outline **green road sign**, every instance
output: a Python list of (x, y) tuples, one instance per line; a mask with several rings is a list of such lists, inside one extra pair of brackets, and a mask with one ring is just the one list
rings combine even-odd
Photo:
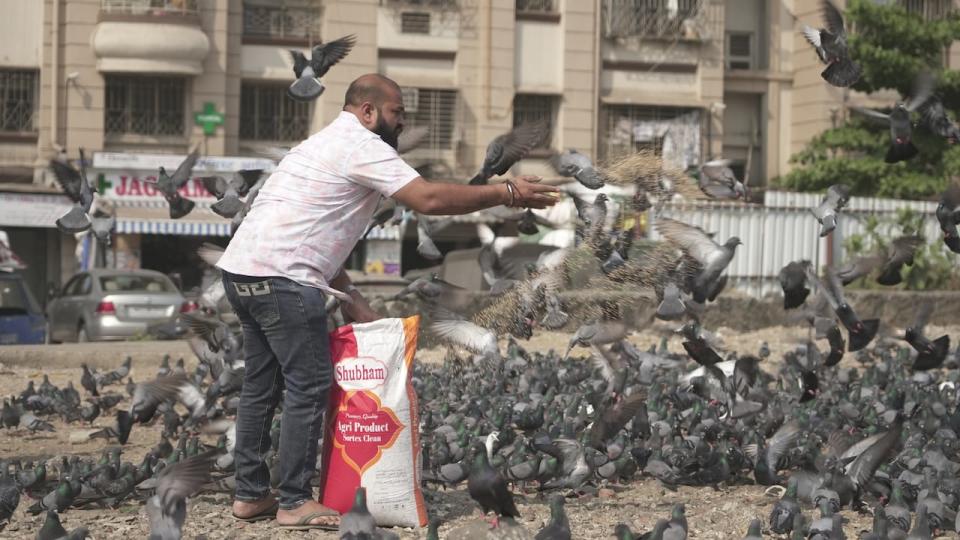
[(211, 135), (215, 134), (217, 127), (224, 123), (224, 115), (216, 111), (216, 105), (212, 102), (205, 102), (202, 112), (195, 113), (195, 123), (202, 127), (205, 135)]

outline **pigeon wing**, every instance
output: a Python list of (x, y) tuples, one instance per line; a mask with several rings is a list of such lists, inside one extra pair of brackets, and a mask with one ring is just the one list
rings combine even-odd
[(352, 34), (324, 44), (315, 46), (312, 51), (312, 56), (310, 61), (316, 77), (319, 78), (326, 74), (329, 69), (348, 55), (356, 41), (356, 36)]
[(801, 31), (807, 41), (812, 45), (819, 50), (822, 46), (821, 34), (819, 30), (805, 25)]
[(210, 469), (216, 457), (216, 451), (209, 451), (186, 459), (161, 470), (157, 477), (156, 492), (160, 499), (162, 508), (169, 514), (177, 502), (191, 496), (210, 480)]
[(843, 36), (845, 33), (844, 23), (842, 14), (838, 8), (829, 0), (823, 0), (822, 4), (823, 10), (823, 20), (830, 33), (836, 36)]
[(849, 200), (850, 187), (844, 184), (833, 184), (828, 189), (824, 201), (829, 203), (831, 207), (837, 210), (846, 206)]
[(497, 350), (497, 344), (496, 337), (492, 332), (469, 321), (454, 319), (439, 319), (433, 321), (430, 326), (431, 331), (439, 338), (461, 346), (476, 353), (483, 354)]
[(194, 149), (184, 160), (178, 167), (172, 176), (171, 179), (177, 188), (179, 188), (186, 184), (190, 178), (194, 167), (199, 157), (199, 149)]
[(73, 202), (80, 202), (82, 181), (82, 178), (78, 170), (66, 162), (59, 160), (50, 160), (50, 166), (53, 170), (56, 180), (63, 190)]
[(854, 106), (850, 109), (866, 117), (875, 123), (888, 124), (890, 120), (890, 116), (884, 113), (863, 107)]
[(219, 199), (223, 198), (225, 196), (228, 186), (227, 182), (222, 176), (206, 176), (201, 178), (202, 183), (207, 192)]
[(801, 431), (799, 425), (793, 420), (782, 425), (767, 442), (766, 460), (771, 471), (776, 470), (780, 460), (789, 448), (797, 439), (800, 435)]
[(916, 77), (912, 86), (910, 98), (905, 105), (907, 110), (912, 112), (918, 110), (929, 101), (933, 93), (936, 82), (934, 75), (928, 71), (921, 71)]
[(404, 154), (417, 148), (427, 140), (430, 131), (428, 126), (413, 126), (403, 130), (398, 138), (398, 144), (397, 153)]
[(703, 229), (668, 218), (661, 218), (657, 224), (657, 229), (665, 238), (685, 251), (698, 262), (702, 264), (707, 264), (713, 256), (720, 248)]
[(546, 132), (546, 123), (542, 121), (524, 123), (498, 138), (502, 150), (491, 168), (496, 175), (502, 175), (518, 161), (524, 157), (528, 152), (542, 142)]
[(224, 252), (224, 248), (210, 243), (204, 242), (197, 250), (197, 255), (207, 264), (211, 266), (216, 266)]
[(902, 264), (909, 263), (913, 258), (916, 251), (923, 243), (923, 238), (916, 235), (902, 236), (894, 239), (891, 245), (892, 250), (888, 262), (891, 264)]
[(890, 427), (889, 431), (864, 451), (847, 467), (846, 472), (858, 487), (866, 486), (880, 465), (888, 459), (890, 453), (894, 451), (899, 443), (901, 437), (903, 420), (902, 415), (898, 414), (897, 418)]
[(231, 183), (236, 190), (239, 196), (243, 197), (248, 193), (253, 186), (257, 184), (263, 173), (263, 169), (244, 169), (236, 172)]

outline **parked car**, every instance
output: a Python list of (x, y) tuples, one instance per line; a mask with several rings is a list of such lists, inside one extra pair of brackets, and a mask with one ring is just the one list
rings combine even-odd
[(47, 310), (51, 342), (120, 340), (147, 333), (148, 327), (158, 324), (173, 322), (181, 313), (195, 309), (195, 303), (187, 302), (171, 280), (162, 273), (146, 270), (122, 270), (95, 269), (74, 275), (66, 284), (59, 295), (49, 303)]
[(42, 310), (27, 286), (22, 276), (16, 273), (0, 272), (0, 345), (23, 344), (41, 344), (45, 342), (46, 334), (46, 322)]

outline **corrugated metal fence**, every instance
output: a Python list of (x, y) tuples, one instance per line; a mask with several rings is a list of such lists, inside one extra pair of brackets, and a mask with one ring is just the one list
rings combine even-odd
[[(867, 215), (876, 215), (886, 228), (888, 222), (894, 221), (899, 210), (908, 208), (926, 215), (924, 235), (928, 242), (939, 241), (941, 234), (934, 215), (937, 203), (873, 198), (853, 197), (843, 212), (831, 237), (822, 240), (819, 236), (819, 223), (809, 210), (820, 204), (822, 194), (767, 191), (763, 205), (693, 201), (667, 204), (660, 215), (685, 222), (715, 233), (717, 241), (721, 243), (731, 236), (738, 236), (743, 242), (728, 269), (731, 285), (756, 297), (778, 290), (777, 276), (781, 268), (791, 261), (805, 259), (812, 261), (819, 267), (830, 262), (837, 266), (846, 260), (844, 241), (848, 236), (865, 232)], [(660, 239), (656, 231), (656, 217), (651, 210), (650, 219), (652, 239)]]

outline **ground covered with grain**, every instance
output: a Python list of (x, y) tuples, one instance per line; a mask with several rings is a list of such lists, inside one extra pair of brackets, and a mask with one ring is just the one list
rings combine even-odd
[[(657, 519), (667, 517), (674, 502), (686, 502), (691, 538), (716, 539), (742, 539), (752, 517), (766, 519), (776, 498), (765, 494), (762, 487), (746, 484), (709, 488), (680, 487), (674, 492), (664, 490), (655, 480), (639, 477), (625, 487), (616, 485), (567, 500), (566, 508), (574, 538), (592, 539), (611, 538), (615, 524), (626, 523), (636, 532), (649, 530)], [(189, 501), (185, 538), (337, 538), (335, 533), (317, 531), (297, 532), (279, 530), (272, 521), (253, 524), (239, 523), (231, 517), (229, 494), (202, 494)], [(34, 434), (19, 430), (0, 430), (0, 459), (21, 458), (47, 458), (70, 454), (95, 457), (113, 444), (99, 439), (80, 443), (71, 443), (71, 434), (88, 428), (77, 424), (65, 425), (54, 419), (55, 433)], [(118, 509), (71, 509), (61, 515), (66, 529), (87, 525), (93, 539), (146, 538), (149, 524), (141, 502), (129, 501)], [(463, 488), (455, 490), (425, 491), (429, 514), (441, 518), (440, 538), (470, 539), (487, 536), (474, 503)], [(30, 379), (39, 384), (45, 372), (58, 387), (72, 380), (79, 385), (80, 368), (71, 366), (69, 349), (48, 365), (13, 365), (5, 362), (0, 350), (0, 395), (8, 396), (21, 393)], [(771, 349), (770, 368), (775, 369), (781, 355), (809, 338), (806, 330), (778, 327), (743, 333), (721, 328), (716, 331), (726, 350), (753, 354), (765, 340)], [(190, 351), (178, 343), (157, 342), (108, 348), (98, 357), (90, 344), (83, 347), (84, 354), (96, 357), (101, 368), (116, 367), (111, 358), (128, 352), (136, 358), (131, 376), (136, 382), (155, 376), (158, 357), (170, 350), (175, 358)], [(543, 496), (535, 493), (516, 494), (521, 517), (518, 524), (532, 536), (549, 520), (549, 509)], [(31, 516), (24, 511), (32, 503), (25, 498), (0, 538), (35, 538), (44, 516)], [(126, 459), (136, 462), (159, 440), (160, 424), (153, 426), (136, 426), (123, 452)], [(643, 348), (658, 344), (666, 335), (670, 350), (681, 352), (680, 339), (670, 334), (669, 327), (656, 325), (634, 334), (630, 339)], [(541, 332), (523, 345), (530, 350), (564, 350), (568, 334)], [(845, 510), (847, 538), (857, 538), (861, 530), (869, 529), (872, 517)], [(441, 348), (420, 350), (418, 362), (440, 362), (447, 352)], [(960, 327), (929, 327), (928, 335), (960, 334)], [(425, 538), (425, 530), (394, 529), (404, 539)], [(112, 417), (98, 419), (93, 427), (111, 425)], [(855, 365), (851, 354), (843, 361)], [(112, 390), (126, 394), (121, 385)], [(195, 363), (188, 357), (188, 370)]]

